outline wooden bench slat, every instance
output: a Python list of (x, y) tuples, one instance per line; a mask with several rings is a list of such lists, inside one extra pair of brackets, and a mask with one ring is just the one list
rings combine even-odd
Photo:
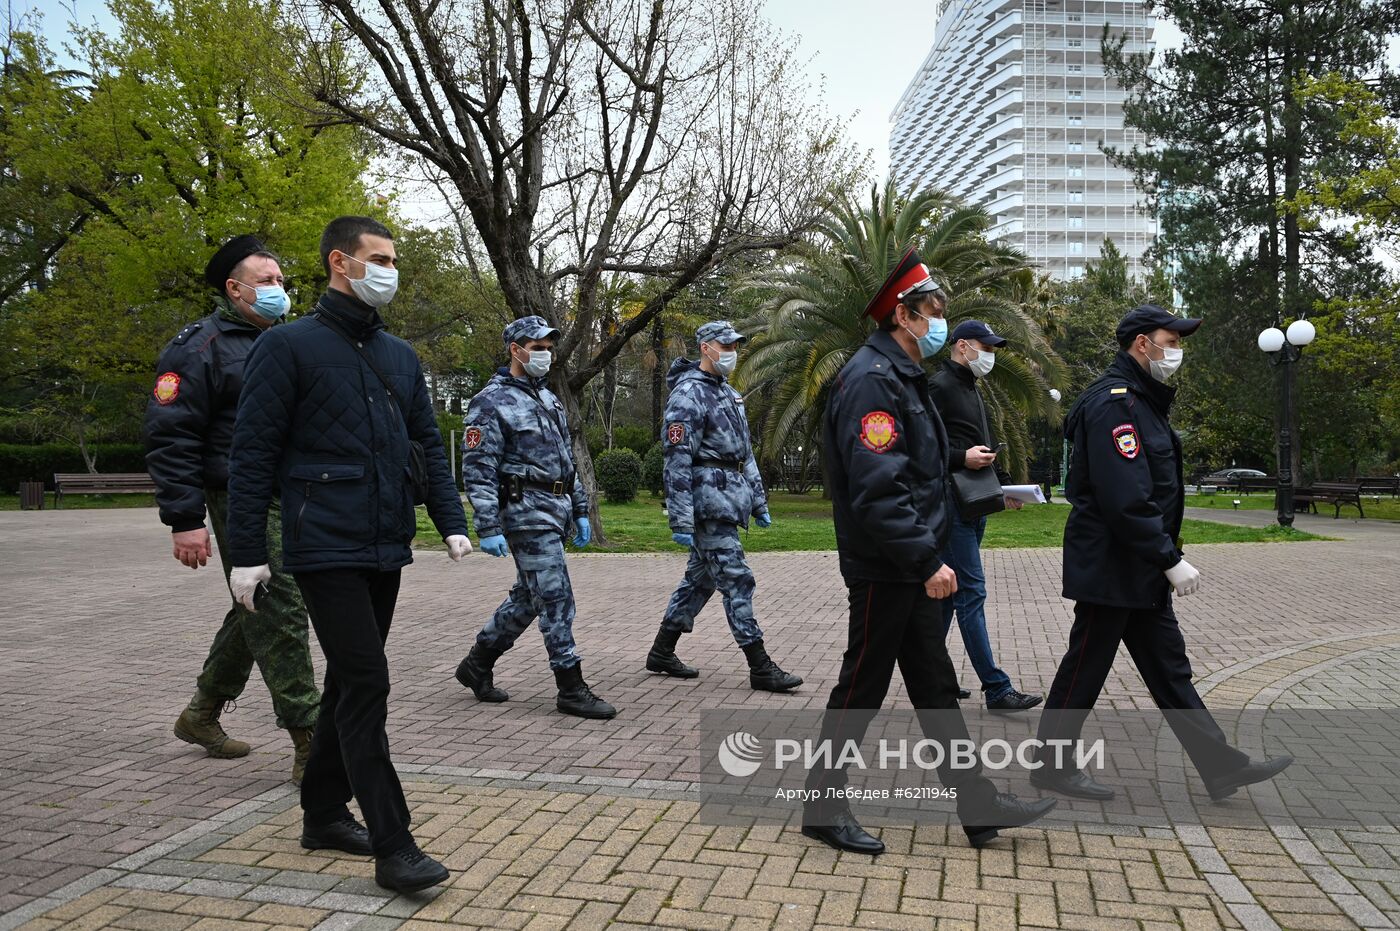
[(133, 493), (154, 493), (156, 489), (154, 482), (147, 473), (54, 473), (55, 506), (60, 507), (64, 494), (110, 494)]

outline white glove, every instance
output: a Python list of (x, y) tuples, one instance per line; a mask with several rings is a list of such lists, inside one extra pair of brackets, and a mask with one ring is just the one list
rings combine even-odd
[(1184, 596), (1192, 594), (1198, 590), (1200, 585), (1200, 574), (1198, 570), (1184, 559), (1183, 559), (1164, 573), (1178, 596)]
[(230, 586), (234, 599), (249, 611), (256, 611), (254, 600), (256, 591), (259, 585), (264, 585), (271, 580), (272, 574), (268, 564), (255, 567), (236, 567), (231, 570), (230, 579)]
[(450, 558), (454, 561), (458, 561), (464, 556), (471, 553), (473, 549), (468, 537), (463, 535), (450, 535), (443, 540), (447, 545)]

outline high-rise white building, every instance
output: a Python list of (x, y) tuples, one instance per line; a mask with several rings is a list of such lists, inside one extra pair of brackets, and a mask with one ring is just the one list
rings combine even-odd
[(1155, 224), (1128, 171), (1109, 164), (1099, 144), (1126, 148), (1146, 140), (1122, 124), (1124, 93), (1104, 72), (1100, 47), (1104, 26), (1127, 39), (1129, 51), (1144, 52), (1152, 49), (1155, 21), (1139, 0), (947, 0), (938, 16), (934, 45), (893, 112), (890, 146), (892, 176), (901, 192), (937, 188), (986, 207), (996, 220), (991, 234), (1019, 247), (1057, 279), (1082, 275), (1085, 261), (1097, 258), (1103, 239), (1111, 237), (1136, 274), (1155, 233)]

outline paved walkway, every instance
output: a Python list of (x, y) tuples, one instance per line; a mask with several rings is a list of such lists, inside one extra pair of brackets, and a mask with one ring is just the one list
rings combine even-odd
[[(537, 634), (528, 633), (497, 669), (513, 700), (501, 706), (480, 706), (450, 678), (454, 666), (514, 575), (508, 562), (475, 555), (459, 565), (427, 552), (407, 571), (389, 654), (395, 682), (389, 729), (422, 842), (455, 872), (448, 887), (418, 896), (389, 896), (373, 884), (370, 861), (300, 851), (295, 793), (285, 781), (291, 750), (257, 678), (225, 722), (256, 749), (244, 760), (212, 761), (170, 736), (169, 727), (188, 694), (227, 597), (217, 570), (188, 571), (168, 557), (168, 537), (149, 511), (0, 512), (0, 587), (5, 597), (0, 682), (0, 928), (175, 928), (615, 927), (768, 928), (782, 927), (1299, 928), (1393, 927), (1400, 918), (1400, 833), (1286, 830), (1206, 812), (1202, 827), (1130, 828), (1059, 824), (1011, 832), (994, 847), (976, 852), (941, 827), (883, 829), (890, 852), (877, 859), (839, 855), (779, 825), (744, 831), (702, 824), (685, 789), (697, 776), (696, 713), (717, 708), (819, 708), (832, 684), (844, 635), (845, 598), (832, 554), (755, 555), (758, 608), (772, 653), (809, 683), (786, 698), (753, 694), (718, 605), (709, 608), (681, 651), (704, 675), (691, 683), (647, 677), (641, 664), (683, 555), (584, 556), (570, 564), (579, 597), (578, 633), (588, 679), (623, 711), (612, 723), (564, 718), (553, 711), (553, 684)], [(1204, 579), (1203, 593), (1178, 605), (1202, 690), (1217, 707), (1311, 706), (1323, 698), (1394, 708), (1400, 699), (1400, 621), (1393, 603), (1400, 562), (1400, 538), (1388, 529), (1319, 518), (1340, 542), (1200, 546), (1190, 552)], [(1053, 549), (989, 552), (990, 613), (999, 660), (1022, 689), (1044, 690), (1063, 647), (1071, 612), (1058, 594), (1059, 552)], [(1105, 707), (1148, 707), (1146, 692), (1130, 664), (1121, 661), (1104, 695)], [(1268, 801), (1265, 786), (1231, 805)], [(955, 643), (964, 681), (976, 680)]]

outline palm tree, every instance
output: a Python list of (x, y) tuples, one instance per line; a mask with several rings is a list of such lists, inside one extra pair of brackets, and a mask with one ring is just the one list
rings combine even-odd
[(1035, 273), (1024, 253), (984, 237), (992, 221), (983, 209), (965, 206), (940, 191), (925, 191), (902, 203), (892, 185), (872, 189), (870, 203), (862, 209), (843, 197), (817, 226), (816, 236), (784, 254), (775, 268), (747, 283), (765, 297), (757, 316), (742, 323), (750, 341), (734, 380), (746, 394), (762, 441), (760, 456), (770, 466), (780, 461), (786, 449), (820, 443), (821, 418), (832, 381), (854, 352), (864, 343), (874, 324), (861, 312), (907, 248), (914, 246), (951, 298), (947, 312), (951, 327), (964, 318), (982, 319), (1011, 343), (998, 353), (997, 368), (982, 382), (989, 416), (999, 437), (1008, 443), (1008, 472), (1022, 478), (1032, 444), (1027, 424), (1030, 418), (1055, 416), (1048, 389), (1064, 387), (1065, 371), (1024, 301)]

